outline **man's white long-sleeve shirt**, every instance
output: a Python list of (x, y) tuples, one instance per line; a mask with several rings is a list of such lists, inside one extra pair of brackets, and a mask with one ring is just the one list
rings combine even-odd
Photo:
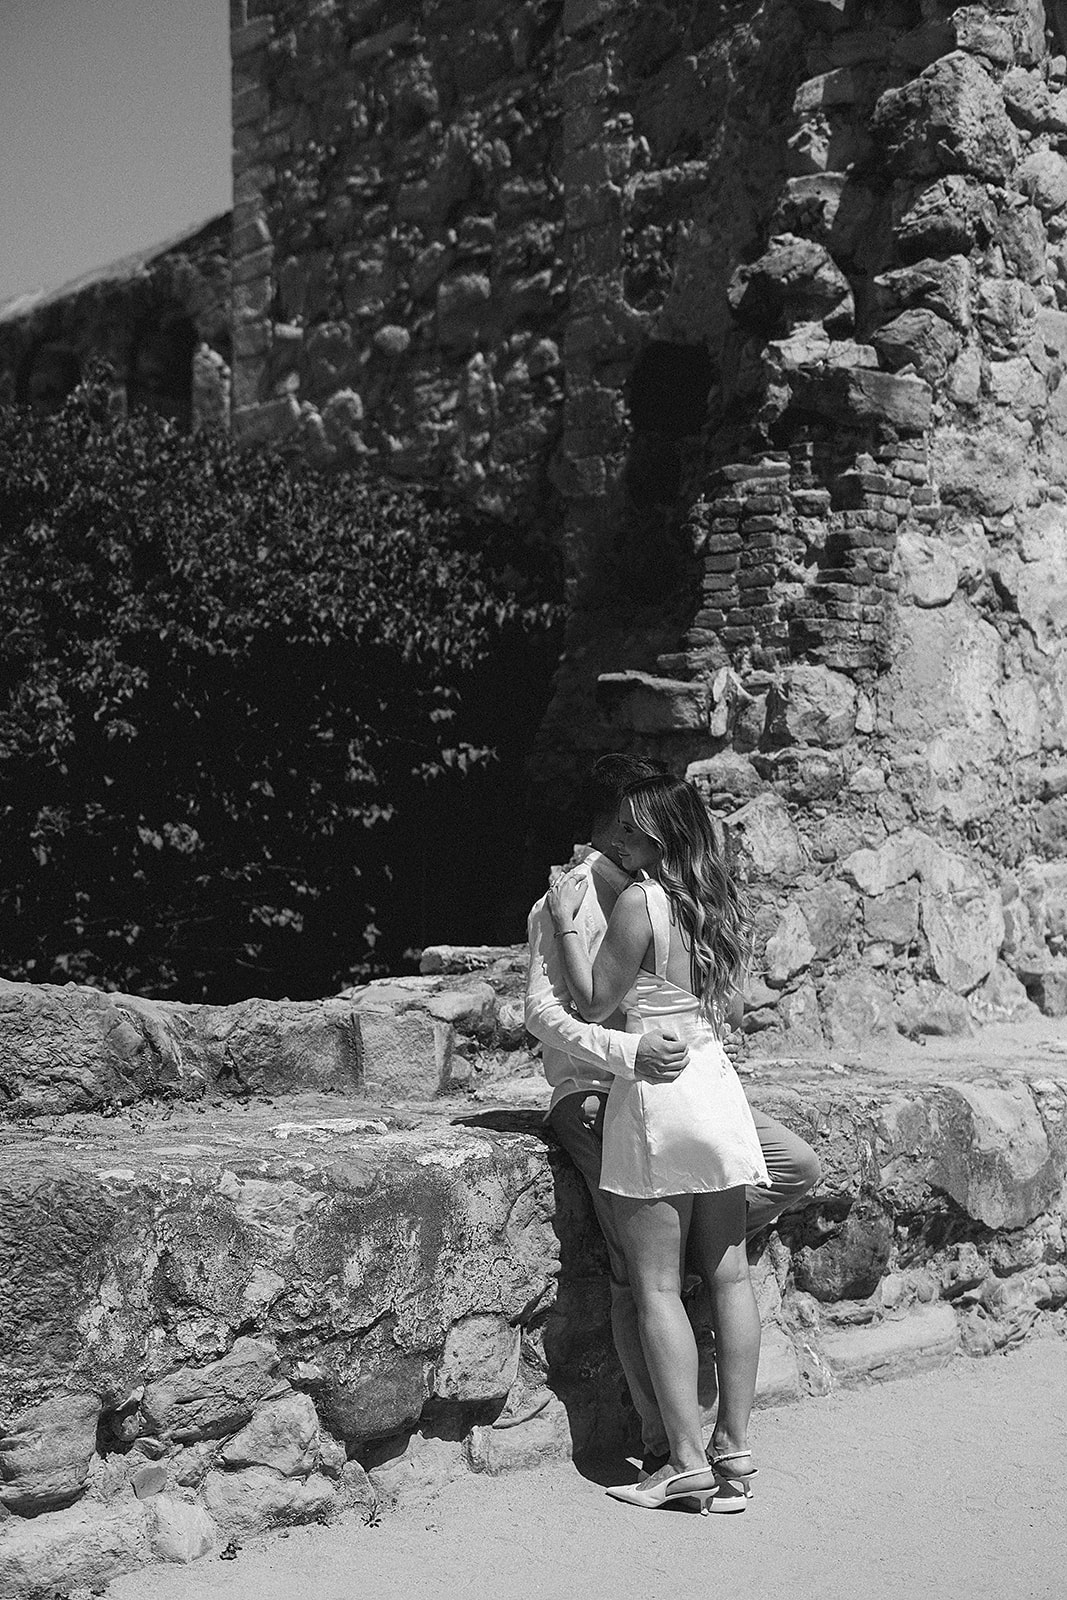
[[(615, 1075), (633, 1079), (640, 1034), (626, 1034), (620, 1014), (606, 1020), (616, 1027), (587, 1023), (578, 1014), (571, 997), (551, 916), (544, 896), (532, 907), (528, 921), (529, 959), (525, 1003), (525, 1027), (543, 1044), (543, 1071), (552, 1088), (551, 1106), (568, 1094), (608, 1090)], [(576, 929), (593, 960), (606, 932), (607, 922), (598, 897), (594, 876), (601, 879), (615, 898), (632, 880), (599, 851), (592, 850), (574, 871), (577, 876), (585, 872), (591, 878), (576, 919)]]

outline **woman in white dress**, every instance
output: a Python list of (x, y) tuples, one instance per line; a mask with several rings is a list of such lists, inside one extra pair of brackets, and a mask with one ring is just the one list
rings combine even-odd
[[(615, 1197), (645, 1353), (670, 1442), (669, 1463), (637, 1484), (608, 1490), (615, 1497), (650, 1507), (696, 1498), (702, 1511), (744, 1511), (754, 1471), (747, 1435), (759, 1355), (760, 1329), (745, 1249), (745, 1186), (768, 1181), (761, 1149), (744, 1092), (720, 1042), (727, 1003), (740, 984), (748, 947), (744, 900), (722, 861), (708, 813), (690, 783), (661, 774), (628, 787), (621, 804), (616, 849), (623, 868), (639, 878), (619, 898), (594, 963), (573, 926), (585, 887), (564, 878), (548, 898), (573, 999), (587, 1021), (602, 1021), (622, 1007), (628, 1032), (668, 1026), (687, 1038), (690, 1063), (670, 1084), (614, 1078), (606, 1109), (601, 1186)], [(718, 1407), (711, 1447), (705, 1454), (698, 1397), (696, 1341), (682, 1299), (687, 1247), (709, 1290), (715, 1334)]]

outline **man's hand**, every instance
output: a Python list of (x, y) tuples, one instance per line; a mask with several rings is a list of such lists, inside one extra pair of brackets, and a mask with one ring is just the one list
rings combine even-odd
[(635, 1062), (635, 1078), (651, 1082), (669, 1082), (677, 1078), (687, 1065), (689, 1058), (688, 1045), (677, 1035), (670, 1032), (651, 1032), (640, 1035)]

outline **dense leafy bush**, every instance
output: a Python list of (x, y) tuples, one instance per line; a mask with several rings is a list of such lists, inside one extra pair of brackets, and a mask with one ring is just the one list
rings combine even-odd
[[(81, 388), (57, 415), (0, 411), (0, 972), (9, 977), (88, 982), (187, 999), (326, 992), (427, 938), (470, 937), (494, 894), (470, 894), (470, 927), (457, 920), (454, 890), (481, 852), (476, 829), (516, 800), (521, 747), (543, 698), (554, 647), (549, 607), (502, 585), (454, 514), (417, 493), (358, 476), (325, 476), (211, 434), (183, 435), (155, 417), (112, 418), (102, 383)], [(428, 927), (438, 902), (452, 910)]]

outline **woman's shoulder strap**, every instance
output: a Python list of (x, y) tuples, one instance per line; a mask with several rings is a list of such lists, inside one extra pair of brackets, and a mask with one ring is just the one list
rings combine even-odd
[(644, 893), (653, 936), (654, 970), (657, 977), (665, 976), (670, 944), (670, 905), (664, 888), (657, 880), (645, 878), (638, 881)]

